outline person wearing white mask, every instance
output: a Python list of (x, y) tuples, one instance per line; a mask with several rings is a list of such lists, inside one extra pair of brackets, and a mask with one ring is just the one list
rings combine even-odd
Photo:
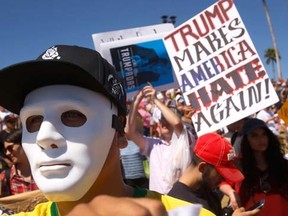
[[(169, 210), (179, 206), (190, 205), (190, 203), (141, 188), (135, 188), (124, 184), (120, 163), (119, 148), (125, 147), (127, 143), (124, 131), (126, 118), (126, 94), (121, 80), (117, 76), (113, 67), (94, 50), (76, 46), (56, 45), (47, 49), (35, 60), (19, 63), (5, 68), (0, 71), (0, 89), (5, 92), (9, 91), (9, 95), (0, 95), (0, 104), (8, 110), (20, 115), (23, 130), (22, 145), (29, 161), (33, 177), (37, 185), (49, 201), (38, 204), (32, 212), (23, 212), (16, 214), (25, 216), (92, 215), (151, 215), (155, 216), (166, 215)], [(16, 87), (12, 89), (10, 85), (12, 80)]]
[[(23, 148), (29, 161), (33, 177), (40, 190), (49, 201), (37, 205), (33, 212), (23, 212), (18, 215), (35, 215), (46, 216), (67, 215), (75, 206), (92, 205), (95, 210), (103, 212), (102, 207), (106, 206), (104, 215), (114, 215), (114, 211), (121, 215), (121, 210), (126, 213), (129, 209), (134, 212), (151, 212), (155, 215), (163, 215), (173, 204), (165, 210), (165, 204), (176, 199), (140, 188), (134, 188), (125, 184), (121, 172), (119, 148), (125, 147), (127, 143), (124, 131), (126, 119), (126, 95), (122, 81), (117, 75), (114, 68), (94, 50), (77, 46), (55, 45), (46, 50), (35, 60), (12, 65), (1, 70), (0, 75), (1, 91), (9, 90), (9, 95), (0, 95), (0, 104), (8, 110), (20, 115), (23, 133), (22, 142)], [(107, 200), (108, 195), (109, 201), (99, 207), (98, 202), (93, 204), (94, 199)], [(174, 206), (190, 204), (178, 199)], [(118, 203), (124, 203), (125, 208), (113, 204), (114, 200)], [(10, 80), (18, 87), (11, 89)], [(121, 197), (130, 197), (131, 199), (117, 200)], [(145, 197), (145, 200), (131, 197)], [(158, 198), (157, 202), (151, 199), (151, 197)]]

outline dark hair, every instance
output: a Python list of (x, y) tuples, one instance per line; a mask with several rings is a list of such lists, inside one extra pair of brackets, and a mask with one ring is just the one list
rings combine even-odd
[(215, 168), (215, 166), (207, 162), (199, 157), (194, 153), (192, 155), (191, 163), (193, 166), (197, 166), (199, 163), (204, 162), (210, 166), (208, 167), (212, 167)]
[[(269, 174), (275, 179), (280, 188), (284, 188), (287, 187), (288, 181), (288, 161), (284, 157), (284, 152), (281, 146), (281, 144), (277, 136), (268, 128), (264, 128), (268, 138), (268, 146), (265, 152), (265, 158), (268, 165), (269, 170)], [(253, 151), (249, 143), (248, 139), (248, 135), (243, 135), (241, 143), (241, 163), (242, 173), (244, 174), (245, 178), (242, 183), (243, 189), (239, 192), (243, 194), (244, 199), (241, 203), (245, 205), (245, 203), (253, 194), (252, 186), (259, 180), (257, 174), (256, 176), (257, 171), (256, 162)]]
[(202, 162), (204, 161), (200, 158), (194, 153), (193, 152), (191, 160), (191, 164), (194, 166), (198, 165), (201, 161)]
[(4, 139), (5, 143), (6, 142), (21, 144), (22, 142), (22, 130), (20, 129), (16, 129), (12, 131), (8, 134), (7, 135)]

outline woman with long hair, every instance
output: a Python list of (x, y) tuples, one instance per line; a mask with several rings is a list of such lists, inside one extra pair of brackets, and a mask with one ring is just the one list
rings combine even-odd
[(279, 140), (267, 126), (264, 121), (254, 118), (246, 121), (242, 129), (243, 137), (241, 144), (241, 168), (245, 178), (242, 182), (239, 189), (239, 193), (242, 205), (247, 208), (257, 202), (261, 199), (265, 199), (265, 205), (258, 215), (274, 215), (281, 216), (288, 215), (288, 162), (284, 157), (284, 152)]

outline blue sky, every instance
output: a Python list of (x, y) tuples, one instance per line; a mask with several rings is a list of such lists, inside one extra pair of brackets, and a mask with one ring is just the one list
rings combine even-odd
[[(52, 45), (61, 44), (67, 44), (83, 46), (94, 49), (92, 38), (92, 34), (103, 32), (158, 24), (162, 22), (161, 15), (177, 16), (176, 22), (176, 26), (181, 24), (216, 2), (216, 0), (147, 0), (143, 1), (121, 0), (51, 0), (47, 1), (35, 0), (7, 0), (0, 3), (0, 68), (19, 62), (34, 59), (47, 48)], [(273, 73), (272, 65), (266, 65), (264, 57), (264, 51), (268, 48), (272, 48), (272, 41), (265, 14), (261, 0), (235, 0), (236, 6), (253, 41), (256, 48), (270, 77), (277, 79), (277, 72)], [(288, 0), (266, 0), (269, 7), (278, 46), (281, 58), (281, 63), (283, 78), (288, 78)]]

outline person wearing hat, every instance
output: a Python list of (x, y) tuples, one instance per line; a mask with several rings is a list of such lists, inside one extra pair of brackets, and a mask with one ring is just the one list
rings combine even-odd
[[(102, 215), (124, 215), (128, 212), (133, 212), (137, 215), (165, 215), (167, 210), (190, 203), (141, 188), (134, 188), (124, 184), (120, 166), (119, 149), (127, 145), (124, 129), (126, 120), (126, 94), (121, 80), (115, 73), (115, 69), (94, 50), (78, 46), (56, 45), (47, 49), (35, 60), (12, 65), (1, 70), (0, 75), (0, 81), (1, 91), (5, 92), (9, 91), (9, 95), (0, 94), (0, 104), (8, 110), (20, 115), (23, 133), (22, 140), (22, 146), (28, 158), (34, 180), (41, 191), (49, 201), (37, 205), (33, 212), (19, 213), (19, 215), (27, 215), (48, 216), (67, 215), (74, 207), (81, 212), (75, 215), (86, 215), (84, 209), (100, 211)], [(16, 87), (11, 89), (10, 84), (12, 80)], [(146, 197), (141, 199), (131, 197)]]
[(239, 194), (241, 202), (244, 207), (250, 206), (261, 199), (265, 198), (265, 204), (259, 215), (271, 215), (284, 216), (288, 215), (288, 162), (284, 157), (284, 152), (279, 139), (267, 125), (264, 121), (256, 118), (252, 118), (244, 122), (242, 131), (243, 137), (241, 143), (241, 157), (240, 164), (243, 175), (244, 174), (245, 178), (240, 185)]
[[(193, 203), (202, 205), (206, 209), (212, 212), (217, 216), (222, 215), (221, 200), (215, 190), (223, 180), (236, 183), (242, 181), (244, 177), (234, 164), (232, 148), (231, 144), (222, 136), (216, 133), (209, 133), (199, 136), (193, 149), (192, 161), (190, 166), (186, 170), (180, 178), (173, 186), (168, 195)], [(245, 215), (255, 215), (259, 210), (251, 212), (252, 211), (242, 212)], [(232, 215), (237, 215), (239, 210), (238, 210)], [(245, 211), (242, 207), (240, 211)]]

